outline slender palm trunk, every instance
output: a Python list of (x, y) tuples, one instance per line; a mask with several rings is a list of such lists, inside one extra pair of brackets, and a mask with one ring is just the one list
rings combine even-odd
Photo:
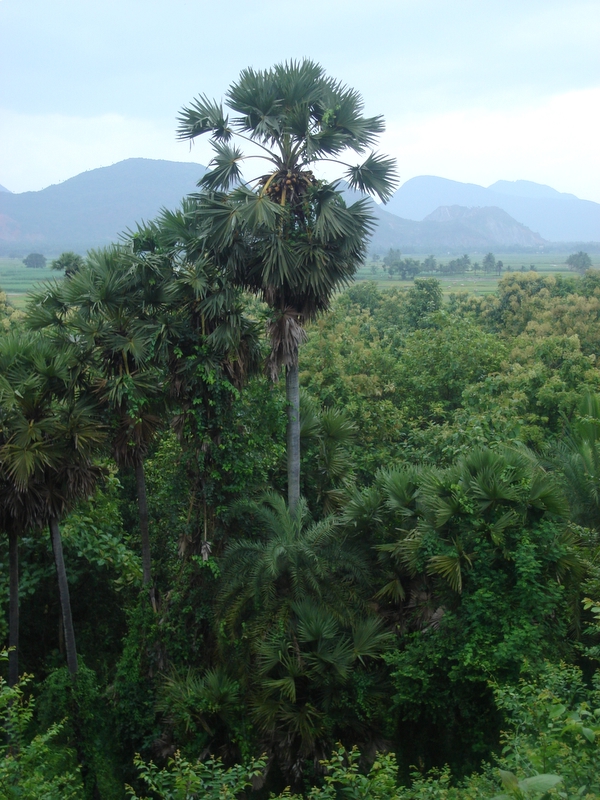
[(18, 532), (14, 529), (9, 531), (9, 645), (8, 668), (8, 686), (13, 687), (18, 681), (18, 657), (19, 635), (19, 585), (18, 562), (18, 543), (19, 539)]
[(78, 667), (75, 637), (71, 609), (69, 589), (63, 554), (62, 542), (57, 518), (51, 517), (49, 526), (58, 580), (66, 654), (69, 673), (73, 678), (77, 675)]
[(145, 475), (143, 460), (141, 457), (135, 466), (135, 472), (139, 514), (142, 552), (143, 582), (144, 586), (149, 588), (151, 602), (156, 611), (156, 605), (154, 591), (152, 584), (151, 565), (151, 554), (149, 532), (149, 516), (147, 499)]
[(286, 393), (288, 421), (287, 426), (287, 461), (288, 483), (288, 506), (291, 514), (295, 512), (300, 496), (300, 410), (299, 387), (299, 370), (297, 361), (293, 365), (286, 367)]

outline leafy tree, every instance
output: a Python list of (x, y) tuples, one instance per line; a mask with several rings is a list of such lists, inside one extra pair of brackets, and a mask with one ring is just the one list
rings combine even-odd
[(44, 268), (46, 265), (46, 259), (44, 255), (39, 253), (30, 253), (23, 261), (26, 267), (31, 268)]
[(494, 254), (490, 252), (491, 253), (487, 253), (482, 262), (483, 269), (485, 273), (493, 273), (496, 269), (497, 265), (496, 260)]
[[(8, 744), (2, 743), (0, 747), (0, 799), (7, 800), (18, 797), (41, 798), (48, 800), (80, 800), (82, 787), (79, 769), (76, 765), (73, 751), (61, 744), (60, 740), (64, 724), (58, 723), (31, 737), (32, 722), (34, 713), (34, 700), (30, 693), (31, 677), (24, 677), (10, 688), (0, 676), (0, 721), (8, 736)], [(7, 660), (5, 652), (0, 655), (0, 660)]]
[(401, 251), (397, 249), (390, 248), (387, 254), (384, 256), (383, 261), (384, 268), (386, 268), (390, 276), (397, 273), (399, 270), (399, 266), (402, 260)]
[[(270, 307), (271, 371), (274, 377), (283, 365), (286, 369), (286, 391), (288, 403), (288, 498), (292, 512), (299, 500), (300, 472), (298, 349), (304, 337), (304, 323), (328, 307), (335, 290), (349, 281), (364, 258), (372, 221), (365, 199), (347, 207), (336, 185), (316, 180), (312, 168), (323, 161), (337, 161), (348, 150), (361, 153), (371, 147), (383, 129), (382, 117), (363, 117), (360, 94), (327, 77), (319, 64), (306, 60), (281, 64), (262, 72), (246, 69), (227, 92), (227, 105), (239, 115), (230, 122), (222, 107), (202, 96), (180, 114), (179, 137), (187, 140), (211, 132), (215, 156), (199, 185), (210, 192), (238, 187), (229, 196), (215, 195), (205, 209), (212, 218), (216, 241), (229, 245), (241, 234), (247, 252), (237, 254), (234, 268), (238, 284), (261, 295)], [(396, 180), (395, 161), (372, 152), (361, 165), (348, 166), (344, 178), (352, 189), (377, 195), (384, 201), (390, 198)], [(268, 171), (255, 179), (256, 189), (243, 182), (240, 163), (245, 157), (241, 149), (230, 143), (234, 136), (251, 143), (260, 151), (254, 156), (268, 163)]]
[(579, 251), (578, 253), (570, 255), (565, 262), (571, 270), (583, 274), (592, 267), (592, 262), (589, 254), (583, 251)]
[(414, 286), (408, 291), (406, 315), (408, 325), (412, 328), (418, 328), (424, 323), (426, 315), (433, 313), (441, 308), (442, 300), (442, 294), (440, 282), (434, 278), (424, 278), (416, 280)]
[(8, 300), (6, 293), (0, 289), (0, 333), (8, 330), (17, 324), (23, 316), (23, 312), (16, 310)]
[(437, 271), (437, 261), (433, 254), (431, 254), (424, 260), (422, 265), (424, 271), (433, 272)]

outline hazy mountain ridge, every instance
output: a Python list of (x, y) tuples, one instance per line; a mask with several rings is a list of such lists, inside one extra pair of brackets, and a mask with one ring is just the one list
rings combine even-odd
[(382, 253), (393, 246), (407, 253), (439, 253), (443, 251), (454, 253), (485, 251), (536, 250), (547, 243), (540, 236), (514, 220), (500, 208), (481, 208), (471, 209), (460, 206), (441, 206), (425, 219), (421, 221), (403, 219), (376, 206), (376, 213), (379, 223), (372, 240), (371, 251)]
[(71, 249), (83, 252), (89, 248), (105, 245), (117, 239), (120, 233), (141, 221), (155, 217), (162, 208), (176, 208), (184, 196), (197, 190), (196, 184), (207, 169), (202, 165), (188, 162), (174, 162), (145, 159), (129, 159), (111, 166), (92, 170), (37, 192), (29, 192), (18, 194), (0, 193), (0, 252), (7, 252), (35, 246), (48, 253)]
[[(129, 159), (110, 166), (89, 171), (40, 191), (14, 194), (7, 191), (0, 193), (0, 255), (24, 255), (33, 249), (51, 256), (67, 249), (83, 253), (88, 249), (117, 241), (120, 234), (143, 220), (153, 219), (162, 208), (176, 208), (185, 195), (197, 190), (196, 184), (206, 170), (201, 164), (140, 159)], [(565, 195), (549, 187), (525, 181), (499, 181), (488, 188), (430, 177), (407, 180), (385, 208), (369, 200), (371, 210), (379, 222), (370, 246), (371, 252), (383, 252), (391, 247), (414, 253), (530, 250), (548, 246), (541, 226), (531, 230), (502, 207), (502, 198), (523, 203), (583, 203), (600, 210), (600, 205), (579, 200), (572, 195)], [(351, 203), (361, 197), (341, 183), (347, 202)], [(491, 196), (500, 200), (495, 203), (485, 203)], [(571, 237), (570, 242), (585, 241)], [(596, 240), (600, 241), (600, 225)], [(397, 209), (405, 211), (400, 217)]]
[(502, 209), (518, 222), (535, 231), (543, 238), (552, 242), (577, 242), (600, 241), (600, 204), (578, 198), (571, 194), (558, 192), (550, 187), (527, 181), (498, 181), (487, 188), (475, 184), (459, 182), (432, 176), (420, 176), (406, 181), (397, 191), (386, 207), (387, 211), (407, 219), (421, 221), (441, 206), (486, 207), (496, 207)]

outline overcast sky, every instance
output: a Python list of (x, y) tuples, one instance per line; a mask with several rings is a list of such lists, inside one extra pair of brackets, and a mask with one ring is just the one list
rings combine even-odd
[(178, 110), (201, 92), (220, 99), (243, 67), (265, 68), (285, 59), (309, 57), (320, 62), (328, 73), (362, 92), (368, 114), (383, 114), (388, 126), (380, 148), (397, 158), (402, 181), (425, 174), (488, 185), (497, 180), (528, 179), (600, 203), (600, 0), (305, 0), (232, 0), (225, 2), (198, 0), (0, 0), (0, 184), (15, 192), (36, 190), (84, 171), (132, 157), (208, 162), (208, 148), (203, 142), (192, 147), (174, 140)]

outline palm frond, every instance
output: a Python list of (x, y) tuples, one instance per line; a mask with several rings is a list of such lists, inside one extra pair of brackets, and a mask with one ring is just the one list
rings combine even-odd
[(399, 182), (395, 159), (372, 152), (362, 164), (349, 168), (345, 177), (351, 188), (362, 193), (376, 195), (385, 203), (391, 198)]
[(214, 140), (218, 142), (226, 142), (232, 137), (228, 119), (224, 114), (222, 106), (208, 99), (205, 95), (201, 95), (187, 108), (183, 108), (178, 117), (178, 138), (182, 140), (195, 138), (205, 133), (211, 133)]
[(198, 183), (199, 187), (204, 188), (210, 191), (217, 190), (227, 190), (241, 181), (241, 176), (240, 163), (243, 158), (243, 153), (239, 148), (224, 142), (215, 142), (213, 146), (215, 154), (209, 164), (209, 169)]

